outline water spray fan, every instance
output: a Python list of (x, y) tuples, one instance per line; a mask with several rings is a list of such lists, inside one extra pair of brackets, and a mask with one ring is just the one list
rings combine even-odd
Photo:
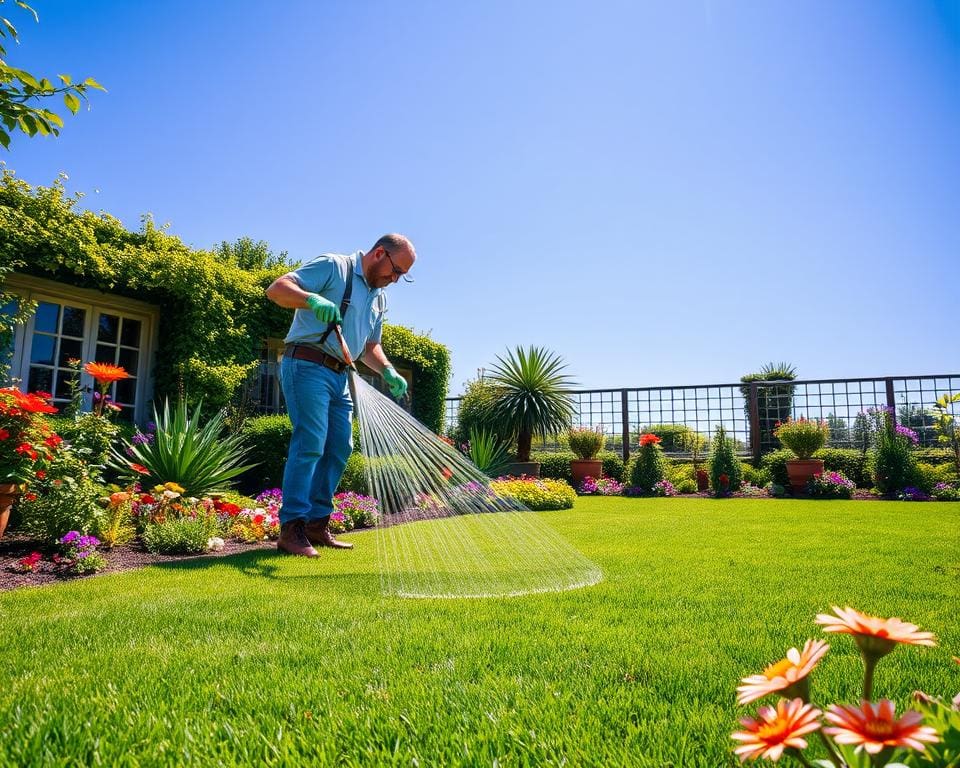
[[(349, 384), (360, 424), (360, 434), (367, 485), (380, 506), (377, 528), (377, 551), (383, 593), (392, 596), (449, 598), (509, 596), (579, 588), (599, 582), (601, 570), (559, 536), (555, 530), (513, 498), (501, 496), (493, 491), (487, 477), (462, 455), (399, 406), (358, 376), (349, 376)], [(338, 324), (334, 326), (344, 361), (353, 373), (358, 373)]]

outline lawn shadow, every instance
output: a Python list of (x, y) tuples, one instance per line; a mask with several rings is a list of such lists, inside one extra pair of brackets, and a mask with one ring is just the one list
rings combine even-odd
[(350, 579), (359, 579), (375, 581), (379, 589), (379, 573), (366, 571), (332, 572), (323, 570), (324, 557), (316, 558), (317, 571), (307, 574), (281, 574), (280, 564), (291, 559), (291, 555), (280, 553), (273, 549), (257, 549), (226, 555), (199, 557), (151, 564), (153, 568), (175, 570), (201, 570), (216, 566), (232, 568), (244, 576), (290, 582), (299, 581), (313, 581), (338, 582)]

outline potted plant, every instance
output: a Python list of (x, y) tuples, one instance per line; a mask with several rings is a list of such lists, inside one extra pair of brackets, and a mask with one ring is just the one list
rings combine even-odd
[(21, 491), (41, 473), (45, 472), (45, 467), (61, 440), (42, 420), (39, 414), (56, 413), (57, 409), (49, 403), (51, 396), (45, 393), (24, 393), (15, 388), (0, 389), (0, 538), (2, 538), (8, 523), (12, 506)]
[(500, 434), (508, 435), (517, 443), (517, 461), (507, 467), (507, 473), (514, 475), (539, 475), (539, 463), (530, 461), (531, 444), (534, 433), (544, 436), (565, 430), (571, 422), (573, 415), (571, 395), (573, 383), (562, 371), (566, 366), (558, 355), (544, 348), (532, 347), (525, 349), (519, 347), (514, 351), (508, 350), (506, 358), (498, 357), (487, 380), (494, 387), (491, 394), (490, 415)]
[(823, 460), (811, 458), (826, 442), (829, 436), (829, 427), (826, 422), (802, 417), (796, 420), (792, 419), (777, 423), (774, 434), (784, 446), (794, 453), (797, 458), (786, 462), (788, 476), (794, 493), (803, 492), (808, 481), (814, 476), (822, 473), (824, 469)]
[(602, 426), (597, 428), (583, 427), (574, 427), (567, 431), (568, 444), (571, 450), (578, 458), (571, 460), (571, 472), (575, 485), (579, 485), (587, 476), (595, 479), (602, 477), (602, 461), (595, 458), (606, 442)]

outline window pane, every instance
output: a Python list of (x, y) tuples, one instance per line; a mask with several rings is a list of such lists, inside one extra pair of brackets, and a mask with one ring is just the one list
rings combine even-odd
[(136, 393), (136, 385), (137, 381), (135, 378), (119, 380), (116, 384), (115, 399), (118, 404), (131, 404), (135, 403)]
[(56, 340), (56, 337), (39, 334), (35, 334), (33, 338), (33, 342), (31, 346), (31, 363), (36, 363), (48, 365), (53, 365), (54, 352)]
[(115, 364), (116, 348), (112, 346), (100, 344), (96, 345), (95, 361), (103, 363)]
[(35, 316), (35, 330), (48, 333), (57, 333), (59, 314), (59, 306), (48, 302), (39, 302)]
[(122, 367), (129, 373), (134, 376), (137, 374), (137, 370), (139, 355), (138, 351), (120, 348), (118, 356), (118, 364)]
[(109, 342), (115, 344), (117, 342), (120, 319), (118, 316), (104, 314), (100, 314), (98, 328), (98, 341)]
[(48, 368), (39, 368), (31, 367), (28, 380), (28, 390), (32, 392), (41, 391), (51, 393), (53, 378), (53, 370)]
[(69, 359), (81, 359), (83, 342), (80, 340), (62, 338), (60, 342), (60, 349), (58, 357), (58, 365), (62, 366), (66, 366)]
[(62, 334), (82, 338), (83, 336), (85, 320), (85, 310), (77, 308), (64, 306), (63, 310), (62, 329)]
[(0, 308), (0, 314), (4, 314), (10, 316), (14, 315), (18, 308), (18, 302), (15, 300), (10, 300)]
[(55, 397), (59, 399), (70, 399), (71, 395), (70, 388), (70, 384), (71, 378), (75, 375), (73, 371), (61, 368), (57, 370), (56, 382)]
[(140, 342), (141, 332), (141, 321), (132, 319), (124, 318), (122, 323), (121, 340), (122, 345), (140, 348), (141, 344)]

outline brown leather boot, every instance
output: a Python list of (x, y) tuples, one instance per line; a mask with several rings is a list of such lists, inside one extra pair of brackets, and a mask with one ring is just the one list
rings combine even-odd
[(306, 521), (302, 519), (297, 519), (281, 525), (280, 533), (277, 543), (277, 550), (290, 554), (316, 558), (319, 554), (311, 544), (304, 531)]
[(310, 521), (305, 524), (305, 534), (310, 543), (318, 546), (342, 549), (352, 549), (354, 544), (337, 540), (329, 530), (329, 516), (324, 518)]

